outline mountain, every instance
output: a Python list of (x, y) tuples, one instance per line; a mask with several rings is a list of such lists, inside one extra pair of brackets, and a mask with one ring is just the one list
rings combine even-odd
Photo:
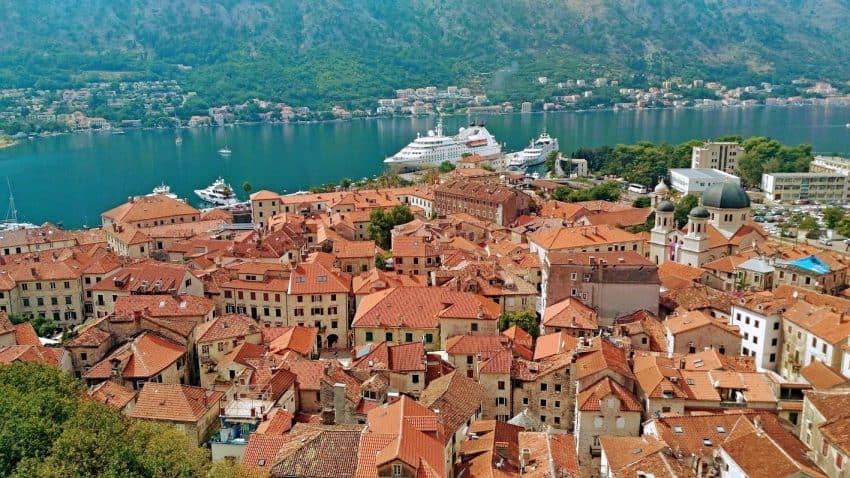
[(673, 75), (722, 81), (733, 85), (764, 81), (783, 81), (800, 76), (846, 80), (850, 75), (850, 5), (845, 0), (493, 0), (486, 2), (467, 0), (121, 0), (0, 0), (0, 87), (20, 86), (61, 87), (97, 78), (178, 78), (208, 102), (236, 101), (254, 96), (312, 105), (345, 102), (391, 94), (394, 88), (435, 84), (481, 85), (495, 99), (541, 94), (532, 81), (539, 75), (556, 79), (613, 76), (638, 84), (648, 78), (665, 78)]

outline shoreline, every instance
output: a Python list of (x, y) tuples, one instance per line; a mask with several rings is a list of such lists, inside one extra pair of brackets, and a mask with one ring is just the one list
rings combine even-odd
[(8, 148), (10, 148), (19, 144), (19, 142), (13, 138), (4, 136), (0, 136), (0, 150)]
[[(614, 107), (583, 109), (564, 109), (548, 111), (516, 112), (492, 112), (486, 111), (474, 112), (432, 113), (417, 115), (379, 115), (357, 117), (346, 119), (336, 118), (332, 119), (301, 121), (260, 121), (229, 123), (222, 125), (216, 125), (165, 127), (118, 127), (107, 129), (92, 129), (58, 132), (27, 138), (31, 141), (51, 137), (72, 134), (95, 133), (110, 133), (118, 131), (190, 130), (212, 128), (267, 125), (291, 125), (339, 123), (358, 121), (372, 121), (386, 119), (415, 119), (444, 116), (448, 117), (493, 116), (515, 116), (581, 113), (612, 112), (616, 113), (625, 112), (696, 110), (712, 111), (723, 110), (737, 110), (757, 108), (809, 108), (814, 107), (827, 108), (831, 105), (804, 104), (767, 105), (760, 104), (754, 105), (742, 105), (707, 107), (686, 106), (682, 107), (618, 108)], [(21, 142), (13, 139), (5, 144), (0, 137), (0, 150), (17, 145)]]

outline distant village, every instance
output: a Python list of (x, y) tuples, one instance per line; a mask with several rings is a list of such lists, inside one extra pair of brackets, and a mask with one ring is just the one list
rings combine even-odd
[(0, 132), (19, 139), (35, 135), (46, 135), (69, 131), (110, 130), (138, 127), (196, 127), (251, 122), (287, 122), (347, 119), (380, 116), (407, 115), (426, 115), (440, 113), (503, 113), (592, 109), (689, 108), (808, 105), (849, 105), (848, 85), (801, 79), (788, 86), (765, 84), (731, 88), (717, 82), (700, 80), (684, 81), (679, 78), (668, 79), (648, 88), (623, 87), (620, 80), (611, 78), (553, 80), (547, 77), (538, 77), (535, 84), (540, 90), (540, 99), (534, 101), (493, 103), (483, 89), (449, 86), (442, 91), (435, 86), (397, 89), (394, 98), (377, 99), (374, 109), (350, 109), (338, 104), (326, 111), (312, 110), (308, 107), (255, 99), (241, 104), (209, 106), (193, 91), (187, 91), (175, 80), (123, 82), (92, 82), (78, 89), (47, 90), (20, 88), (0, 90)]
[[(201, 210), (163, 193), (132, 197), (101, 214), (101, 228), (69, 231), (50, 224), (0, 233), (0, 364), (34, 361), (63, 370), (85, 382), (88, 396), (133, 418), (176, 425), (193, 443), (211, 448), (212, 460), (231, 460), (271, 477), (716, 477), (843, 477), (850, 452), (850, 258), (842, 249), (816, 241), (782, 239), (756, 220), (755, 201), (731, 173), (744, 149), (738, 143), (707, 143), (693, 149), (692, 168), (673, 171), (653, 186), (617, 201), (561, 202), (550, 197), (564, 183), (486, 169), (486, 158), (467, 156), (452, 171), (415, 185), (287, 195), (262, 189), (250, 195), (250, 223), (238, 222), (224, 209)], [(773, 173), (777, 186), (758, 200), (776, 207), (808, 207), (814, 217), (816, 203), (847, 204), (850, 158), (820, 157), (810, 173)], [(695, 206), (678, 213), (686, 193), (700, 197)], [(817, 175), (840, 179), (808, 189)]]

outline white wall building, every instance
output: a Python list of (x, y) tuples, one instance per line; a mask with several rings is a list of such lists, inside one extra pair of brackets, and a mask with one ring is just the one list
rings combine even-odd
[(766, 201), (777, 203), (782, 202), (794, 202), (804, 200), (809, 201), (842, 203), (847, 199), (847, 176), (839, 173), (824, 173), (803, 172), (799, 173), (769, 173), (763, 174), (761, 188), (764, 192)]
[(671, 187), (682, 194), (692, 194), (699, 195), (708, 188), (718, 183), (731, 182), (740, 186), (740, 177), (727, 173), (717, 169), (700, 169), (678, 168), (670, 170)]
[(700, 146), (695, 146), (692, 150), (692, 157), (691, 168), (696, 169), (717, 169), (729, 173), (735, 172), (738, 159), (745, 154), (744, 148), (736, 142), (707, 142)]
[(741, 334), (741, 355), (751, 356), (755, 357), (756, 366), (762, 369), (776, 371), (779, 363), (782, 344), (781, 314), (784, 309), (774, 307), (770, 304), (764, 304), (757, 302), (749, 302), (742, 298), (743, 303), (733, 303), (731, 310), (730, 325), (738, 326)]

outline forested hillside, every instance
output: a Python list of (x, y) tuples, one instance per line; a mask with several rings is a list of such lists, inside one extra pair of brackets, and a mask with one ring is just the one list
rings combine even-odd
[(733, 84), (785, 80), (800, 76), (850, 79), (850, 6), (843, 0), (495, 0), (486, 2), (466, 0), (402, 0), (389, 2), (368, 0), (124, 0), (0, 0), (0, 87), (19, 86), (62, 87), (97, 78), (177, 78), (212, 102), (236, 101), (253, 96), (305, 104), (328, 104), (391, 94), (393, 88), (431, 84), (481, 85), (495, 99), (521, 93), (540, 75), (554, 78), (615, 76), (640, 85), (646, 77), (699, 77)]

